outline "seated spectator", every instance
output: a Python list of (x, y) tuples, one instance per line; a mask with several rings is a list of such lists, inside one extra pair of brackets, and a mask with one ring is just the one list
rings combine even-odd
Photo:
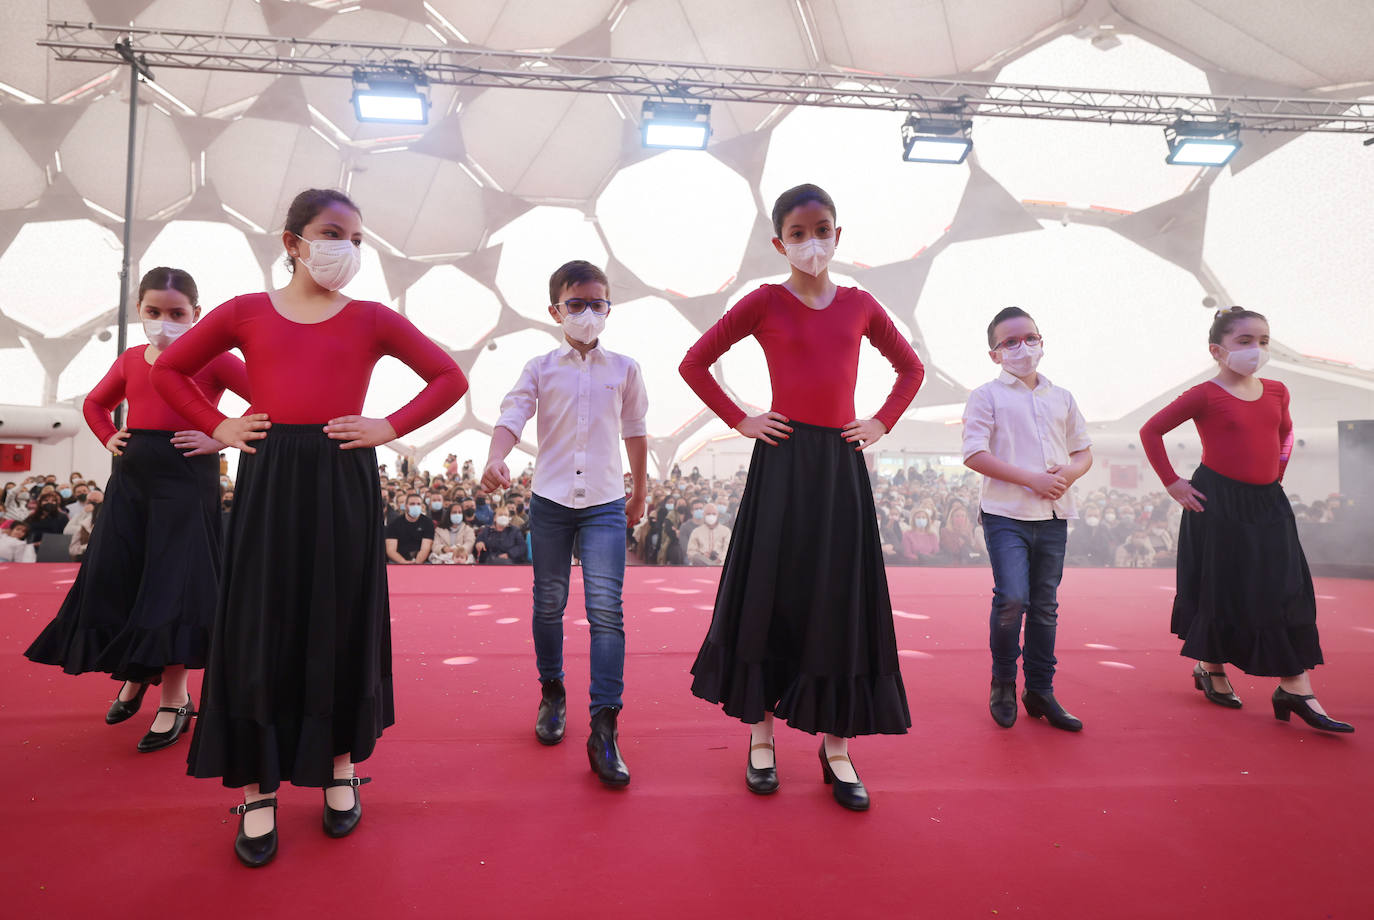
[(930, 565), (939, 564), (940, 540), (938, 533), (938, 524), (934, 519), (933, 508), (927, 503), (922, 503), (912, 512), (911, 526), (902, 537), (900, 560), (906, 564), (921, 565)]
[(25, 480), (20, 487), (9, 489), (6, 494), (4, 504), (4, 515), (7, 520), (14, 521), (24, 520), (31, 512), (26, 505), (31, 499), (30, 490), (33, 484), (32, 480)]
[(986, 546), (980, 546), (980, 534), (975, 533), (975, 528), (969, 517), (968, 510), (962, 501), (956, 499), (951, 501), (944, 523), (939, 532), (939, 540), (940, 552), (946, 562), (955, 565), (965, 565), (977, 563), (986, 558)]
[(1146, 537), (1153, 551), (1153, 566), (1158, 567), (1173, 567), (1176, 563), (1177, 559), (1175, 534), (1168, 530), (1168, 510), (1162, 506), (1155, 506), (1146, 525)]
[(59, 493), (49, 486), (47, 491), (40, 492), (35, 511), (25, 520), (29, 527), (28, 542), (33, 543), (40, 542), (45, 533), (62, 534), (68, 522), (68, 516), (61, 510)]
[(445, 499), (445, 493), (439, 489), (431, 488), (427, 496), (425, 514), (438, 525), (448, 504)]
[(423, 514), (423, 504), (419, 493), (413, 490), (405, 495), (405, 513), (388, 524), (385, 529), (385, 550), (389, 564), (421, 564), (427, 561), (433, 545), (435, 528), (432, 520)]
[(883, 554), (885, 563), (895, 564), (900, 562), (904, 535), (906, 530), (905, 523), (897, 512), (891, 510), (890, 506), (878, 509), (877, 516), (881, 550)]
[(1149, 539), (1147, 525), (1143, 523), (1130, 533), (1123, 544), (1117, 548), (1114, 560), (1116, 567), (1152, 567), (1154, 563), (1154, 550)]
[(687, 545), (687, 562), (692, 565), (722, 565), (727, 551), (731, 535), (730, 529), (721, 523), (717, 507), (713, 504), (706, 504), (703, 509), (702, 525), (693, 529)]
[(490, 564), (523, 564), (527, 559), (525, 538), (521, 532), (510, 526), (510, 518), (503, 512), (494, 517), (492, 524), (478, 531), (474, 548), (479, 563)]
[(83, 502), (79, 512), (72, 517), (63, 532), (70, 537), (69, 554), (73, 561), (83, 560), (96, 519), (99, 515), (103, 501), (103, 493), (98, 490), (85, 493), (87, 500)]
[(27, 523), (23, 521), (16, 521), (6, 530), (0, 532), (0, 563), (9, 562), (36, 562), (36, 550), (27, 540), (29, 528)]
[(430, 557), (430, 563), (443, 564), (475, 564), (474, 548), (476, 541), (476, 531), (465, 518), (463, 504), (454, 502), (436, 526), (433, 550)]
[(491, 525), (494, 520), (494, 513), (493, 509), (488, 502), (488, 496), (482, 495), (477, 495), (474, 500), (475, 506), (475, 518), (476, 524), (480, 527), (485, 527)]
[(1100, 509), (1093, 505), (1089, 505), (1084, 508), (1082, 517), (1071, 523), (1066, 549), (1066, 564), (1076, 566), (1109, 566), (1114, 562), (1115, 548), (1108, 526), (1104, 523)]

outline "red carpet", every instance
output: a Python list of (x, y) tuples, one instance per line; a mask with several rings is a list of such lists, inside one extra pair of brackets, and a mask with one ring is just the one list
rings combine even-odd
[(262, 871), (243, 870), (232, 855), (234, 792), (184, 776), (185, 738), (172, 750), (141, 756), (133, 747), (151, 719), (153, 695), (131, 722), (107, 728), (102, 717), (115, 686), (103, 676), (70, 677), (26, 661), (20, 654), (57, 608), (74, 566), (0, 565), (0, 752), (4, 850), (0, 912), (7, 917), (503, 917), (725, 917), (1368, 918), (1374, 913), (1367, 863), (1374, 846), (1374, 793), (1369, 746), (1374, 724), (1374, 582), (1319, 579), (1323, 646), (1330, 665), (1315, 672), (1320, 699), (1360, 732), (1339, 738), (1273, 719), (1268, 700), (1274, 680), (1236, 677), (1245, 708), (1231, 712), (1203, 701), (1168, 629), (1171, 571), (1071, 570), (1062, 587), (1057, 694), (1087, 725), (1082, 735), (1066, 735), (1023, 716), (1010, 732), (996, 728), (986, 712), (988, 571), (893, 569), (890, 578), (914, 727), (908, 736), (859, 739), (853, 757), (875, 801), (866, 815), (842, 811), (820, 781), (815, 738), (784, 729), (778, 735), (782, 790), (767, 799), (750, 795), (744, 786), (745, 729), (689, 694), (687, 670), (708, 622), (715, 570), (632, 568), (627, 585), (629, 652), (622, 745), (635, 779), (627, 792), (603, 790), (588, 772), (585, 751), (586, 640), (578, 591), (567, 622), (571, 729), (564, 745), (546, 750), (531, 737), (537, 692), (529, 631), (529, 569), (391, 569), (398, 720), (366, 766), (365, 819), (352, 838), (330, 841), (319, 829), (320, 793), (284, 788), (279, 859)]

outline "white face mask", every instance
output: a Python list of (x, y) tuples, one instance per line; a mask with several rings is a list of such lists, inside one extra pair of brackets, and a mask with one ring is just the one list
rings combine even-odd
[(922, 517), (918, 517), (914, 519), (914, 523), (917, 528), (925, 528), (929, 522), (928, 518)]
[(704, 521), (707, 526), (715, 526), (718, 521), (718, 515), (712, 514), (704, 515)]
[(409, 504), (407, 508), (409, 516), (417, 519), (421, 514), (422, 506), (417, 504)]
[(591, 344), (597, 341), (605, 326), (606, 316), (598, 316), (589, 309), (585, 309), (582, 313), (563, 315), (561, 322), (565, 333), (571, 338), (584, 344)]
[(1016, 377), (1024, 377), (1035, 371), (1043, 354), (1043, 345), (1030, 346), (1023, 342), (1013, 347), (1002, 350), (1001, 366)]
[(160, 350), (166, 349), (179, 337), (192, 327), (190, 323), (178, 323), (165, 320), (152, 320), (144, 319), (142, 323), (145, 334), (151, 344)]
[(1100, 519), (1093, 517), (1089, 517), (1084, 519), (1084, 523), (1089, 527), (1094, 528), (1098, 526), (1100, 522)]
[(1250, 347), (1227, 352), (1222, 360), (1225, 365), (1234, 372), (1245, 376), (1254, 375), (1267, 362), (1269, 357), (1267, 349), (1257, 346)]
[(824, 239), (815, 238), (798, 243), (784, 243), (787, 260), (796, 268), (813, 276), (817, 276), (826, 269), (833, 257), (835, 245), (834, 237)]
[(301, 253), (298, 260), (306, 266), (312, 277), (320, 286), (328, 290), (337, 291), (350, 282), (361, 269), (361, 251), (351, 240), (331, 240), (327, 239), (307, 240), (297, 235), (310, 254)]
[(509, 525), (510, 521), (509, 516), (503, 515), (499, 515), (494, 518), (494, 522), (497, 527), (503, 528)]

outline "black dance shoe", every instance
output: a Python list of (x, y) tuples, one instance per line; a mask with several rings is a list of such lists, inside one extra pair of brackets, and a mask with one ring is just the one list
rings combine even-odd
[[(275, 820), (275, 810), (278, 804), (276, 796), (248, 804), (242, 804), (231, 809), (231, 813), (240, 815), (240, 823), (234, 846), (236, 855), (244, 865), (253, 868), (264, 866), (274, 858), (278, 849), (278, 838)], [(258, 837), (247, 837), (244, 832), (244, 816), (246, 812), (270, 806), (274, 809), (273, 829), (268, 833)]]
[[(106, 723), (110, 725), (118, 724), (130, 718), (138, 712), (149, 684), (143, 683), (134, 698), (127, 701), (122, 701), (117, 698), (108, 709), (105, 719)], [(124, 688), (121, 684), (121, 693)]]
[(144, 753), (156, 751), (170, 746), (176, 742), (184, 731), (188, 728), (195, 713), (193, 702), (188, 694), (187, 701), (180, 707), (159, 707), (158, 713), (166, 712), (176, 714), (172, 726), (167, 732), (147, 732), (137, 744), (137, 750)]
[(1017, 718), (1016, 693), (1016, 686), (1015, 681), (1001, 681), (995, 678), (991, 682), (989, 709), (993, 719), (998, 725), (1004, 728), (1009, 728), (1013, 726)]
[(1067, 731), (1074, 732), (1082, 731), (1083, 725), (1082, 721), (1064, 710), (1055, 698), (1052, 692), (1043, 692), (1027, 690), (1022, 693), (1022, 702), (1029, 716), (1036, 718), (1043, 716), (1051, 726)]
[(586, 744), (591, 768), (600, 781), (607, 786), (621, 788), (628, 786), (630, 779), (630, 773), (622, 758), (618, 745), (617, 719), (620, 707), (601, 708), (591, 716), (591, 733)]
[(1296, 714), (1309, 725), (1320, 730), (1337, 733), (1354, 733), (1354, 728), (1351, 724), (1335, 720), (1311, 708), (1307, 702), (1316, 698), (1312, 695), (1291, 694), (1279, 687), (1275, 690), (1272, 698), (1273, 708), (1276, 719), (1287, 722), (1291, 713)]
[[(776, 792), (779, 787), (779, 782), (776, 767), (776, 755), (774, 743), (757, 743), (750, 746), (746, 762), (746, 783), (749, 790), (755, 794), (766, 795)], [(752, 753), (754, 749), (769, 750), (774, 752), (775, 765), (767, 768), (755, 768), (752, 763)]]
[(566, 695), (562, 680), (557, 679), (549, 680), (541, 680), (541, 701), (538, 708), (535, 730), (536, 737), (542, 745), (555, 745), (563, 741), (566, 725)]
[(354, 805), (348, 810), (337, 810), (330, 807), (326, 796), (322, 820), (324, 832), (332, 838), (341, 838), (352, 832), (361, 819), (362, 812), (358, 787), (371, 782), (371, 778), (354, 778), (333, 779), (325, 784), (325, 788), (351, 786), (354, 790)]
[(1238, 709), (1242, 707), (1242, 701), (1232, 692), (1222, 693), (1215, 690), (1213, 684), (1213, 678), (1226, 676), (1225, 672), (1211, 672), (1204, 669), (1200, 661), (1193, 670), (1193, 676), (1195, 687), (1202, 692), (1208, 701), (1229, 708)]
[(847, 809), (855, 811), (866, 811), (870, 806), (870, 800), (866, 789), (862, 782), (847, 782), (839, 780), (835, 775), (830, 765), (830, 761), (849, 760), (848, 755), (837, 755), (827, 758), (823, 739), (818, 754), (822, 766), (824, 783), (832, 786), (833, 796), (836, 802)]

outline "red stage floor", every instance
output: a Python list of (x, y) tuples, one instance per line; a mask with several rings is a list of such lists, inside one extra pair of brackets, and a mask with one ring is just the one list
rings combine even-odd
[[(1374, 581), (1318, 580), (1323, 644), (1329, 664), (1315, 674), (1319, 694), (1333, 714), (1356, 723), (1359, 734), (1337, 737), (1273, 719), (1268, 700), (1274, 680), (1236, 677), (1245, 708), (1235, 712), (1205, 703), (1167, 630), (1172, 573), (1146, 570), (1071, 570), (1062, 587), (1057, 694), (1087, 725), (1077, 736), (1022, 718), (1010, 732), (997, 728), (987, 715), (986, 570), (894, 569), (889, 573), (914, 727), (908, 736), (859, 739), (852, 752), (875, 803), (866, 815), (842, 811), (820, 781), (814, 738), (782, 728), (778, 737), (782, 788), (774, 797), (754, 797), (743, 786), (746, 731), (688, 693), (688, 668), (708, 622), (716, 571), (635, 567), (626, 582), (629, 646), (622, 745), (635, 779), (627, 792), (606, 791), (590, 776), (584, 752), (585, 708), (570, 705), (571, 729), (563, 746), (544, 749), (531, 736), (537, 694), (529, 629), (529, 569), (391, 569), (398, 720), (366, 766), (365, 819), (352, 838), (331, 841), (320, 831), (318, 791), (284, 789), (278, 861), (260, 872), (241, 868), (232, 854), (234, 792), (183, 775), (187, 742), (148, 756), (134, 752), (153, 707), (121, 726), (106, 727), (102, 716), (115, 685), (101, 676), (69, 677), (21, 658), (21, 652), (54, 612), (76, 569), (72, 566), (0, 565), (0, 752), (4, 850), (0, 912), (9, 917), (383, 917), (726, 917), (1367, 918), (1374, 914), (1367, 855), (1373, 851)], [(569, 702), (585, 700), (587, 657), (580, 598), (569, 611)]]

